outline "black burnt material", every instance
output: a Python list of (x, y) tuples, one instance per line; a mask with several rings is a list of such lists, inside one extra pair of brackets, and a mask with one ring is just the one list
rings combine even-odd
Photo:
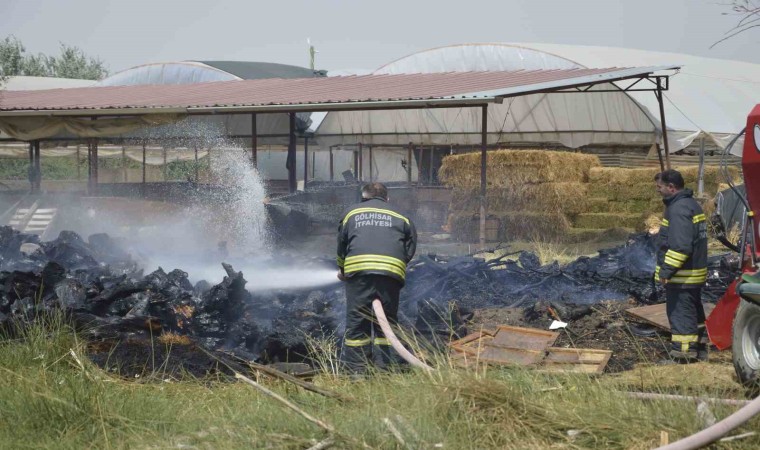
[[(73, 232), (62, 232), (58, 238), (46, 243), (3, 226), (0, 230), (0, 325), (9, 332), (12, 319), (23, 322), (42, 312), (61, 310), (71, 317), (83, 334), (97, 342), (120, 342), (121, 348), (95, 346), (107, 354), (92, 357), (106, 365), (108, 351), (118, 358), (147, 342), (152, 348), (143, 351), (154, 355), (159, 336), (185, 336), (171, 346), (198, 345), (211, 349), (223, 349), (243, 358), (261, 362), (298, 361), (306, 359), (310, 340), (342, 336), (345, 299), (340, 282), (319, 288), (261, 291), (249, 286), (243, 274), (227, 264), (221, 264), (227, 276), (216, 286), (203, 281), (193, 284), (180, 268), (167, 272), (160, 267), (146, 276), (117, 241), (104, 234), (93, 235), (86, 241)], [(632, 299), (638, 303), (662, 302), (661, 288), (652, 282), (655, 237), (642, 234), (632, 236), (624, 245), (601, 251), (595, 257), (583, 257), (563, 267), (555, 263), (542, 266), (535, 254), (523, 251), (488, 261), (474, 256), (446, 257), (422, 254), (410, 264), (398, 318), (402, 325), (439, 344), (464, 335), (473, 311), (485, 308), (522, 308), (527, 316), (545, 313), (547, 304), (562, 318), (583, 317), (590, 305), (603, 301)], [(708, 283), (703, 298), (715, 302), (731, 280), (734, 266), (726, 258), (710, 258)], [(280, 257), (272, 264), (305, 269), (335, 267), (331, 259)], [(204, 357), (192, 359), (189, 367), (175, 369), (200, 373), (215, 366)], [(130, 358), (127, 367), (138, 366), (144, 362), (140, 355)], [(209, 362), (207, 366), (195, 364), (199, 361)]]

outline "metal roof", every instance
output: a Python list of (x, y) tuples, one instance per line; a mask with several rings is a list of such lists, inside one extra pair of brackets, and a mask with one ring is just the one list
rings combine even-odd
[(499, 72), (458, 72), (423, 74), (377, 75), (319, 78), (241, 80), (179, 85), (148, 85), (93, 87), (34, 91), (8, 91), (0, 93), (0, 116), (44, 116), (57, 115), (80, 116), (111, 115), (137, 115), (167, 113), (211, 114), (220, 113), (326, 111), (332, 110), (412, 108), (477, 105), (498, 101), (505, 97), (557, 90), (644, 76), (658, 71), (675, 68), (675, 66), (656, 67), (542, 70)]

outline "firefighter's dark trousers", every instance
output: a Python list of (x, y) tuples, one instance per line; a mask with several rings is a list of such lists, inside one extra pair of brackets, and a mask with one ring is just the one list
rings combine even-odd
[(380, 275), (356, 275), (346, 280), (346, 332), (341, 360), (347, 370), (353, 373), (362, 373), (366, 371), (368, 364), (374, 361), (378, 369), (385, 370), (391, 368), (398, 360), (384, 334), (377, 323), (372, 308), (373, 299), (380, 299), (386, 316), (391, 326), (395, 326), (397, 322), (400, 290), (402, 286), (401, 282), (391, 277)]
[(686, 288), (665, 285), (667, 315), (670, 323), (672, 336), (672, 350), (683, 352), (694, 352), (706, 341), (704, 324), (705, 320), (705, 314), (701, 299), (701, 287)]

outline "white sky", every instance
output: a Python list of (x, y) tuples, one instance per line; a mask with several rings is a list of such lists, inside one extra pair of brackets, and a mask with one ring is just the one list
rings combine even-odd
[(263, 61), (308, 66), (306, 38), (310, 37), (317, 48), (317, 68), (330, 70), (343, 69), (374, 69), (388, 62), (420, 50), (454, 44), (480, 42), (535, 42), (625, 47), (679, 53), (760, 63), (760, 28), (750, 31), (709, 49), (739, 19), (722, 14), (730, 11), (723, 0), (439, 0), (435, 1), (405, 0), (283, 0), (279, 1), (239, 0), (0, 0), (0, 38), (10, 34), (17, 36), (32, 53), (57, 54), (59, 41), (78, 46), (88, 54), (102, 58), (112, 73), (143, 63), (186, 59)]

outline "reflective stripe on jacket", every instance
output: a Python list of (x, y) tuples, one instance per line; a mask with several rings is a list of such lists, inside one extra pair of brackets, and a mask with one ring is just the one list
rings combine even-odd
[(685, 189), (664, 200), (666, 207), (664, 218), (660, 227), (655, 274), (655, 280), (668, 279), (668, 285), (681, 285), (685, 287), (698, 287), (703, 285), (707, 278), (707, 241), (706, 218), (700, 205), (694, 200), (692, 190)]
[(337, 264), (347, 278), (361, 273), (386, 275), (397, 279), (403, 283), (405, 281), (407, 264), (415, 254), (417, 236), (413, 223), (382, 199), (374, 198), (352, 206), (345, 211), (341, 218), (338, 229)]

